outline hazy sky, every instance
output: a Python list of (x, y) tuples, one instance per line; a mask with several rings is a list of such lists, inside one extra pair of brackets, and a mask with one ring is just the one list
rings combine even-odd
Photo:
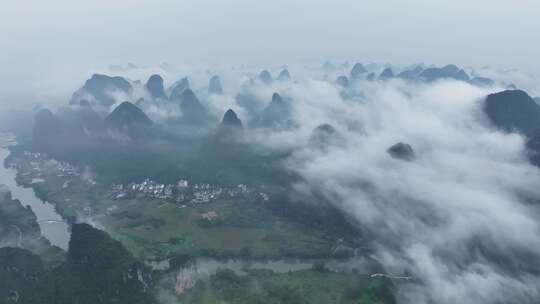
[(515, 67), (533, 72), (540, 71), (540, 43), (537, 36), (540, 31), (540, 1), (536, 0), (334, 0), (275, 0), (271, 1), (239, 0), (86, 0), (3, 0), (0, 11), (0, 96), (13, 96), (14, 85), (22, 81), (35, 82), (43, 78), (60, 80), (64, 75), (97, 66), (130, 62), (146, 64), (211, 62), (283, 63), (341, 58), (363, 61), (402, 63), (422, 62), (440, 64), (451, 63), (480, 66), (487, 64), (508, 68)]

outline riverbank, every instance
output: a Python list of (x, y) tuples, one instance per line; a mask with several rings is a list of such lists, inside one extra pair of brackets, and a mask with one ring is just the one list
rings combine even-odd
[(262, 200), (253, 201), (244, 199), (219, 199), (203, 203), (199, 202), (178, 203), (165, 199), (142, 196), (117, 198), (111, 191), (112, 186), (95, 181), (89, 168), (76, 168), (67, 163), (56, 161), (38, 153), (32, 153), (16, 146), (8, 159), (8, 166), (17, 169), (16, 179), (22, 186), (32, 188), (39, 199), (53, 203), (55, 212), (72, 224), (79, 221), (92, 223), (123, 243), (137, 258), (144, 260), (163, 260), (182, 254), (211, 257), (219, 259), (236, 258), (255, 260), (267, 260), (287, 258), (344, 258), (354, 256), (361, 243), (349, 236), (329, 231), (323, 227), (309, 227), (275, 211), (279, 203)]
[(41, 257), (47, 267), (53, 267), (60, 264), (65, 259), (65, 252), (60, 248), (51, 244), (49, 240), (42, 236), (40, 228), (38, 224), (36, 216), (30, 208), (24, 207), (20, 201), (12, 198), (11, 192), (7, 186), (0, 184), (0, 247), (16, 247), (25, 249)]
[(16, 144), (15, 139), (8, 134), (0, 134), (0, 159), (1, 163), (0, 170), (0, 183), (6, 185), (10, 191), (13, 198), (18, 200), (25, 206), (29, 206), (36, 217), (36, 221), (39, 226), (42, 236), (46, 238), (52, 245), (57, 246), (67, 251), (70, 235), (69, 226), (62, 216), (56, 212), (54, 205), (37, 197), (33, 188), (28, 185), (19, 184), (17, 181), (18, 172), (14, 168), (9, 166), (6, 160), (11, 153), (8, 147)]

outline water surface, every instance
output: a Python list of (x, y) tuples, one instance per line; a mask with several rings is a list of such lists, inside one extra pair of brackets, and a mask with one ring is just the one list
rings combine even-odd
[(0, 183), (5, 185), (10, 189), (13, 199), (18, 199), (24, 206), (29, 205), (36, 216), (41, 230), (41, 234), (53, 244), (63, 249), (67, 250), (70, 237), (70, 233), (69, 226), (65, 220), (57, 213), (53, 205), (37, 198), (32, 188), (25, 188), (17, 184), (15, 180), (17, 170), (4, 167), (4, 162), (9, 153), (8, 146), (15, 144), (13, 137), (8, 134), (0, 133)]

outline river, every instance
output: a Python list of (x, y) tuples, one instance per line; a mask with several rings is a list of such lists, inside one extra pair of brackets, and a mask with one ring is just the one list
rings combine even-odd
[(17, 184), (15, 180), (16, 174), (16, 170), (4, 167), (4, 162), (9, 153), (8, 146), (15, 144), (13, 137), (8, 134), (0, 133), (0, 184), (6, 185), (11, 192), (13, 198), (19, 200), (24, 206), (29, 205), (36, 216), (41, 230), (41, 234), (54, 245), (67, 250), (70, 237), (70, 231), (69, 226), (65, 220), (57, 213), (53, 205), (37, 198), (32, 188), (25, 188)]

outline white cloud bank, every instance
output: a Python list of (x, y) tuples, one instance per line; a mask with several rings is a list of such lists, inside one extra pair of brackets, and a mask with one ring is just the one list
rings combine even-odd
[[(294, 100), (295, 118), (303, 128), (265, 138), (265, 143), (276, 147), (286, 145), (295, 147), (295, 151), (288, 163), (289, 168), (299, 173), (305, 181), (295, 187), (305, 195), (320, 194), (344, 211), (371, 235), (376, 256), (392, 273), (410, 273), (422, 284), (406, 284), (399, 289), (400, 303), (531, 303), (540, 297), (540, 276), (534, 272), (539, 270), (540, 236), (538, 207), (525, 200), (540, 197), (540, 171), (528, 163), (524, 149), (524, 138), (516, 134), (505, 134), (490, 127), (482, 112), (482, 100), (490, 91), (458, 82), (439, 82), (432, 85), (405, 84), (399, 81), (383, 83), (360, 83), (358, 88), (365, 96), (356, 100), (342, 100), (333, 86), (324, 82), (311, 81), (290, 90)], [(346, 144), (319, 151), (301, 147), (309, 138), (309, 130), (321, 123), (331, 123), (346, 139)], [(385, 151), (396, 142), (406, 142), (415, 149), (416, 160), (409, 162), (393, 159)]]

